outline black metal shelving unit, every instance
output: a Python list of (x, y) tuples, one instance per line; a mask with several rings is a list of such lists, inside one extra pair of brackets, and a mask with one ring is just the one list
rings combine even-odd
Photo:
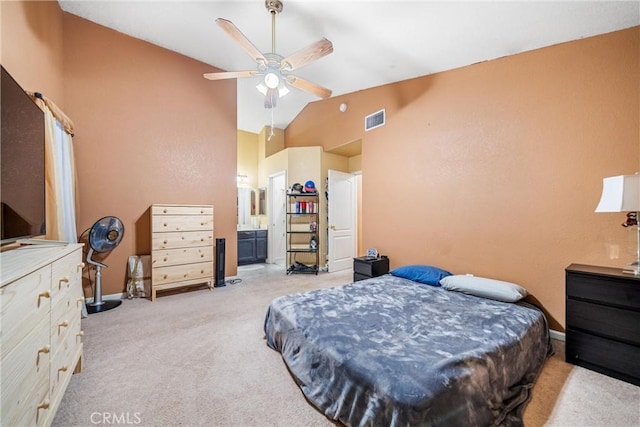
[(287, 225), (286, 229), (287, 237), (287, 274), (318, 274), (319, 268), (319, 234), (318, 229), (319, 225), (320, 199), (318, 193), (301, 193), (287, 193)]

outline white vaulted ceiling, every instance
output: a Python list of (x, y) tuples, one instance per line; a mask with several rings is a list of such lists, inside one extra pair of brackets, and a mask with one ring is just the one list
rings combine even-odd
[[(285, 10), (276, 17), (276, 51), (284, 57), (324, 37), (333, 42), (335, 52), (296, 71), (297, 75), (332, 90), (336, 96), (552, 45), (640, 25), (640, 1), (514, 1), (510, 2), (398, 1), (283, 0)], [(255, 69), (255, 61), (214, 23), (220, 17), (232, 21), (261, 52), (271, 52), (271, 18), (262, 0), (208, 1), (123, 1), (59, 0), (61, 7), (67, 12), (228, 71)], [(263, 96), (254, 88), (260, 77), (238, 79), (238, 129), (257, 133), (272, 120), (271, 111), (263, 107)], [(284, 129), (307, 104), (319, 98), (294, 88), (273, 111), (274, 126)]]

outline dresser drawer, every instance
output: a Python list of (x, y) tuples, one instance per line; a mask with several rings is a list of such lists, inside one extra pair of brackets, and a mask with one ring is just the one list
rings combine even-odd
[(621, 374), (625, 378), (619, 378), (640, 385), (640, 347), (632, 346), (627, 344), (577, 331), (568, 329), (566, 336), (566, 361), (591, 369), (597, 368), (599, 372), (618, 377), (614, 373)]
[(604, 276), (596, 276), (572, 272), (568, 272), (566, 279), (566, 290), (568, 298), (575, 298), (609, 304), (631, 309), (640, 310), (640, 292), (638, 292), (638, 283), (634, 283), (620, 279)]
[(56, 261), (52, 265), (51, 281), (52, 295), (52, 305), (56, 304), (60, 294), (60, 298), (63, 298), (65, 293), (69, 291), (73, 287), (80, 287), (83, 264), (81, 258), (82, 254), (80, 248)]
[(152, 250), (179, 248), (190, 246), (213, 246), (214, 239), (213, 236), (213, 231), (203, 231), (199, 232), (177, 232), (157, 233), (153, 233), (152, 238)]
[(59, 399), (59, 394), (65, 389), (70, 377), (72, 376), (80, 349), (82, 344), (82, 337), (80, 333), (80, 321), (71, 322), (64, 328), (59, 329), (58, 342), (55, 348), (52, 343), (52, 352), (49, 388), (51, 399), (55, 400)]
[(213, 262), (206, 262), (204, 263), (198, 263), (183, 265), (155, 268), (152, 269), (152, 281), (154, 285), (160, 285), (168, 283), (184, 281), (188, 281), (196, 279), (203, 279), (203, 283), (208, 281), (212, 281), (213, 275)]
[(160, 250), (153, 251), (152, 258), (153, 259), (152, 264), (153, 267), (161, 267), (198, 262), (206, 262), (213, 261), (213, 246), (204, 246), (200, 247), (190, 247), (174, 249)]
[(152, 205), (151, 210), (151, 215), (202, 215), (213, 216), (213, 206), (187, 205)]
[(3, 342), (3, 356), (0, 360), (1, 370), (1, 395), (2, 419), (1, 425), (42, 425), (47, 410), (37, 410), (38, 403), (48, 398), (49, 368), (51, 354), (49, 343), (49, 317), (42, 319), (28, 335), (16, 346), (5, 350)]
[(160, 232), (193, 231), (213, 231), (213, 220), (211, 216), (192, 215), (170, 216), (172, 215), (160, 216), (154, 215), (152, 218), (153, 233)]
[(81, 315), (80, 308), (76, 306), (76, 302), (74, 300), (73, 303), (68, 306), (65, 304), (59, 304), (57, 310), (52, 311), (52, 316), (50, 329), (51, 339), (50, 343), (52, 352), (55, 353), (67, 337), (71, 330), (75, 328), (79, 328)]
[(0, 289), (0, 309), (2, 322), (0, 334), (2, 341), (0, 356), (1, 357), (18, 345), (28, 331), (32, 330), (43, 318), (48, 320), (51, 304), (51, 266), (46, 266)]

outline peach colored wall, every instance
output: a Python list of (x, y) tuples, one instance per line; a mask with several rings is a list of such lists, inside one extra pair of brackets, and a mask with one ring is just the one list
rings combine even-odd
[(66, 111), (76, 124), (75, 148), (79, 185), (80, 208), (77, 227), (81, 233), (102, 216), (113, 215), (122, 219), (126, 230), (123, 242), (104, 260), (110, 267), (103, 272), (103, 292), (108, 295), (122, 291), (126, 283), (126, 268), (128, 255), (150, 253), (149, 206), (153, 203), (192, 204), (214, 204), (214, 236), (226, 238), (226, 275), (235, 275), (237, 263), (236, 200), (237, 131), (236, 126), (236, 85), (234, 81), (211, 82), (202, 77), (202, 73), (212, 71), (210, 66), (69, 14), (64, 14), (64, 74)]
[(237, 175), (246, 175), (248, 179), (247, 185), (253, 188), (257, 188), (259, 184), (258, 166), (259, 162), (259, 150), (258, 135), (247, 131), (237, 130)]
[[(621, 267), (634, 257), (634, 233), (621, 227), (625, 214), (595, 214), (603, 177), (640, 171), (640, 26), (635, 28), (571, 42), (309, 104), (284, 133), (287, 146), (321, 145), (328, 149), (362, 137), (362, 212), (363, 244), (390, 256), (391, 268), (416, 262), (437, 265), (458, 273), (468, 273), (517, 282), (525, 286), (546, 309), (553, 329), (564, 329), (564, 268), (572, 262)], [(363, 116), (386, 107), (386, 126), (364, 133)], [(344, 101), (350, 108), (341, 115), (337, 106)]]
[(0, 1), (1, 17), (1, 63), (25, 90), (42, 92), (64, 110), (63, 77), (63, 13), (56, 1)]

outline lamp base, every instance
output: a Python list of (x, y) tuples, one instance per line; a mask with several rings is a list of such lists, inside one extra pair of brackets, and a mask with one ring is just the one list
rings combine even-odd
[(97, 304), (93, 303), (87, 303), (86, 306), (88, 314), (93, 314), (102, 312), (110, 310), (115, 308), (122, 304), (122, 300), (106, 300), (101, 303)]
[(623, 273), (630, 274), (632, 274), (636, 276), (640, 276), (640, 261), (635, 261), (623, 267)]

